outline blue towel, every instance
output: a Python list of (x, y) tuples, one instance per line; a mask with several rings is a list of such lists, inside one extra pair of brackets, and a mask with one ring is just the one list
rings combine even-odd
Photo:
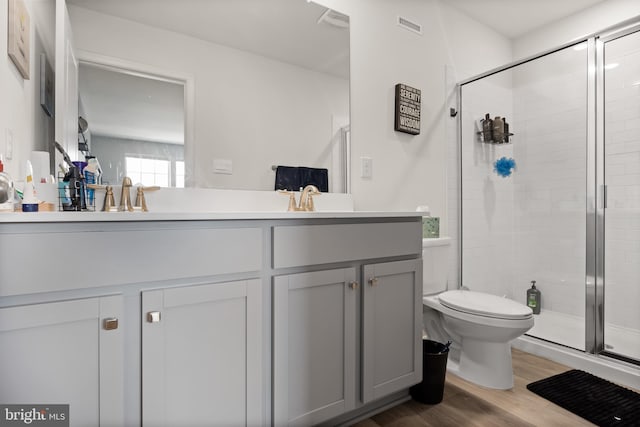
[(298, 191), (301, 187), (303, 188), (308, 185), (314, 185), (322, 192), (328, 192), (328, 169), (317, 168), (282, 166), (278, 166), (276, 170), (275, 185), (275, 190), (281, 190)]

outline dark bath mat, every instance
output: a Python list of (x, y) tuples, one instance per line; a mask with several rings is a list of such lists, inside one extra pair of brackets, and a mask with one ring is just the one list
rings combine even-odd
[(640, 426), (640, 394), (580, 370), (571, 370), (560, 374), (528, 384), (527, 388), (531, 391), (573, 413), (595, 424), (603, 427), (612, 426)]

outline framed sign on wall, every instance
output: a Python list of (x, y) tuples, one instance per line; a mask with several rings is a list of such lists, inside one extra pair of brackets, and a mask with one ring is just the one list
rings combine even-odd
[(394, 130), (415, 135), (420, 134), (421, 97), (421, 90), (402, 84), (396, 84), (395, 89), (395, 115)]
[(30, 78), (30, 19), (23, 0), (9, 0), (8, 5), (8, 54), (23, 78), (27, 80)]

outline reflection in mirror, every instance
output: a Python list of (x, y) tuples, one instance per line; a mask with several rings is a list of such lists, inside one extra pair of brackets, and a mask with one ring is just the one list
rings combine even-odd
[[(91, 114), (92, 101), (82, 93), (92, 76), (106, 70), (94, 67), (100, 63), (91, 59), (92, 68), (83, 66), (83, 52), (112, 59), (111, 63), (141, 64), (143, 69), (152, 69), (154, 76), (190, 76), (183, 93), (184, 179), (186, 186), (233, 189), (273, 190), (275, 181), (274, 165), (300, 166), (329, 169), (329, 191), (348, 192), (349, 164), (349, 20), (346, 16), (305, 0), (252, 0), (216, 1), (184, 0), (179, 2), (142, 0), (67, 0), (74, 41), (80, 63), (80, 108)], [(123, 136), (116, 127), (145, 114), (134, 113), (122, 116), (120, 124), (100, 126), (100, 117), (87, 117), (93, 138), (131, 140), (136, 138)], [(106, 170), (108, 161), (116, 169), (108, 180), (118, 181), (127, 164), (104, 152), (98, 157)], [(125, 108), (114, 101), (126, 99), (120, 90), (105, 83), (101, 90), (113, 96), (109, 110), (123, 112)], [(168, 185), (176, 185), (180, 179), (175, 173), (180, 155), (172, 155)], [(128, 146), (123, 151), (142, 156), (140, 149)], [(161, 138), (146, 135), (142, 140), (158, 143)], [(94, 140), (91, 149), (95, 155), (101, 142)], [(127, 69), (135, 74), (142, 70), (133, 67)]]
[(184, 85), (178, 82), (157, 79), (150, 76), (136, 75), (105, 67), (100, 67), (81, 62), (79, 68), (79, 115), (88, 121), (88, 132), (84, 133), (90, 154), (100, 161), (103, 184), (119, 184), (126, 175), (134, 182), (147, 186), (184, 187)]

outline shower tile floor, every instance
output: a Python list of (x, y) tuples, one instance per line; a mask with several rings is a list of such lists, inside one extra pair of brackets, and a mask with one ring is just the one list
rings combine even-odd
[[(526, 334), (528, 335), (584, 351), (585, 349), (585, 322), (584, 318), (546, 310), (542, 310), (541, 315), (535, 315), (535, 326)], [(636, 329), (626, 328), (609, 324), (605, 324), (605, 338), (606, 350), (633, 359), (640, 360), (640, 331)]]

